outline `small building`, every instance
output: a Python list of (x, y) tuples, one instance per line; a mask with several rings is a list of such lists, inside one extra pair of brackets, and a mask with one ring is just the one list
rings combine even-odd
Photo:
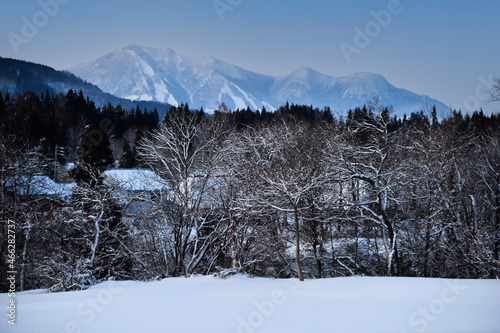
[(72, 194), (77, 185), (74, 183), (57, 183), (47, 176), (37, 175), (39, 176), (23, 176), (10, 178), (6, 183), (6, 187), (9, 191), (17, 193), (21, 198), (31, 198), (35, 197), (40, 198), (46, 197), (59, 198), (65, 200), (69, 198)]
[(154, 192), (160, 192), (166, 188), (166, 184), (164, 180), (151, 170), (147, 169), (116, 169), (112, 170), (104, 171), (104, 182), (111, 186), (115, 186), (132, 195), (143, 193), (150, 194)]
[(115, 169), (113, 170), (108, 170), (103, 173), (104, 183), (113, 188), (116, 200), (125, 208), (124, 212), (129, 218), (133, 219), (139, 214), (144, 214), (150, 207), (151, 201), (153, 197), (159, 194), (167, 188), (166, 182), (150, 169)]

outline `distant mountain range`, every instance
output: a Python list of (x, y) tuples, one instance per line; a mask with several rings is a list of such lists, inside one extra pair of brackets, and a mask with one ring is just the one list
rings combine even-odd
[(50, 67), (29, 62), (5, 58), (0, 58), (0, 92), (4, 93), (8, 92), (11, 96), (15, 97), (23, 94), (28, 91), (39, 94), (48, 90), (51, 94), (57, 94), (61, 93), (65, 94), (71, 89), (77, 92), (82, 90), (85, 96), (88, 96), (98, 106), (106, 105), (109, 103), (115, 106), (120, 105), (125, 108), (130, 109), (134, 108), (138, 105), (142, 108), (146, 108), (152, 110), (156, 107), (160, 113), (163, 113), (171, 107), (163, 103), (152, 101), (145, 101), (135, 102), (114, 96), (108, 93), (103, 92), (100, 88), (77, 77), (71, 73), (63, 71), (58, 71)]
[(440, 112), (447, 112), (450, 108), (438, 101), (427, 96), (419, 95), (393, 86), (381, 75), (370, 73), (359, 73), (344, 77), (334, 77), (325, 75), (307, 67), (300, 68), (292, 73), (277, 77), (255, 73), (208, 56), (191, 56), (181, 55), (169, 48), (150, 48), (131, 45), (116, 50), (90, 63), (80, 65), (68, 70), (99, 87), (104, 91), (125, 99), (155, 101), (176, 105), (187, 102), (193, 108), (203, 107), (208, 111), (214, 110), (223, 102), (231, 109), (243, 108), (259, 109), (265, 106), (269, 111), (287, 103), (304, 104), (319, 107), (329, 106), (335, 111), (344, 111), (365, 104), (375, 96), (379, 96), (381, 104), (386, 106), (393, 105), (396, 115), (409, 114), (435, 105)]
[(386, 106), (393, 105), (396, 115), (400, 116), (436, 105), (439, 112), (446, 113), (450, 108), (434, 99), (394, 87), (381, 75), (370, 73), (357, 73), (349, 76), (337, 78), (322, 74), (310, 68), (303, 67), (287, 75), (277, 77), (255, 73), (227, 63), (209, 56), (188, 56), (180, 55), (168, 48), (148, 48), (132, 45), (116, 50), (90, 63), (71, 68), (69, 72), (56, 70), (47, 66), (12, 59), (0, 58), (0, 91), (15, 96), (20, 95), (27, 91), (38, 93), (48, 90), (52, 93), (66, 93), (70, 89), (77, 91), (81, 90), (99, 106), (110, 103), (115, 106), (119, 104), (128, 109), (138, 106), (151, 110), (156, 107), (161, 115), (173, 105), (188, 103), (193, 109), (202, 107), (207, 111), (214, 111), (223, 102), (231, 109), (259, 109), (264, 106), (269, 110), (274, 110), (287, 102), (321, 107), (328, 106), (335, 111), (342, 112), (355, 107), (364, 105), (375, 96), (379, 96), (381, 104)]

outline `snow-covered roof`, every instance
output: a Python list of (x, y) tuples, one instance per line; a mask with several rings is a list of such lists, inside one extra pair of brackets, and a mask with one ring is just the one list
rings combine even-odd
[(67, 197), (71, 195), (77, 183), (57, 183), (47, 176), (22, 176), (20, 177), (12, 178), (7, 181), (7, 187), (13, 190), (17, 190), (20, 196), (29, 196), (33, 195), (38, 196), (52, 196)]
[(151, 170), (147, 169), (116, 169), (114, 170), (109, 170), (104, 172), (107, 181), (118, 185), (127, 191), (136, 192), (140, 192), (159, 191), (165, 188), (167, 183)]

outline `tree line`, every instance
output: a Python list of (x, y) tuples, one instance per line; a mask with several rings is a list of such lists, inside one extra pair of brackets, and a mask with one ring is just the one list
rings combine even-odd
[[(192, 111), (187, 104), (171, 108), (160, 122), (157, 111), (127, 110), (110, 106), (99, 110), (82, 95), (71, 91), (65, 96), (27, 94), (14, 100), (0, 95), (1, 138), (0, 145), (1, 221), (16, 221), (16, 243), (21, 289), (52, 288), (56, 290), (81, 289), (110, 278), (144, 280), (194, 274), (217, 274), (221, 276), (241, 272), (257, 276), (315, 278), (358, 275), (466, 278), (499, 278), (500, 268), (500, 115), (487, 116), (480, 111), (468, 116), (456, 111), (444, 118), (438, 118), (435, 108), (400, 118), (391, 116), (392, 110), (379, 104), (376, 98), (362, 107), (351, 110), (343, 117), (333, 117), (331, 110), (287, 104), (275, 111), (221, 110), (208, 117), (202, 110)], [(103, 171), (117, 167), (150, 168), (163, 180), (165, 190), (121, 195), (117, 186), (103, 181)], [(49, 196), (26, 196), (24, 184), (37, 175), (49, 175), (59, 181), (76, 181), (76, 187), (68, 199)], [(2, 252), (6, 253), (6, 224), (2, 222)], [(75, 164), (68, 172), (62, 167), (67, 161)], [(53, 166), (59, 164), (60, 174), (52, 173)], [(64, 148), (64, 153), (58, 156), (56, 146)], [(7, 267), (3, 255), (0, 267)]]

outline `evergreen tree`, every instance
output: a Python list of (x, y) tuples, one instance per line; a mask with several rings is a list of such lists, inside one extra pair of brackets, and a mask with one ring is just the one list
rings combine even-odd
[(263, 106), (261, 112), (261, 117), (262, 121), (267, 122), (268, 120), (268, 113), (265, 107), (266, 106)]
[(142, 112), (138, 105), (137, 104), (133, 118), (133, 122), (134, 122), (136, 126), (140, 127), (143, 126)]
[(73, 177), (79, 182), (89, 183), (94, 181), (96, 177), (91, 177), (92, 173), (100, 174), (113, 164), (114, 161), (110, 145), (108, 134), (96, 126), (87, 126), (84, 131), (79, 149), (77, 151), (76, 166), (73, 172)]
[(122, 168), (134, 168), (136, 165), (136, 160), (133, 149), (131, 148), (129, 143), (127, 142), (129, 141), (125, 141), (124, 144), (123, 153), (119, 161), (119, 167)]
[(126, 129), (126, 116), (125, 112), (119, 104), (113, 111), (114, 111), (111, 119), (112, 119), (113, 123), (111, 135), (113, 139), (121, 139)]
[(148, 125), (150, 129), (158, 128), (157, 127), (160, 121), (159, 118), (159, 116), (157, 108), (154, 108), (151, 119), (150, 123)]
[(437, 116), (437, 110), (435, 105), (434, 105), (431, 113), (432, 123), (432, 127), (435, 128), (439, 126), (439, 122)]

